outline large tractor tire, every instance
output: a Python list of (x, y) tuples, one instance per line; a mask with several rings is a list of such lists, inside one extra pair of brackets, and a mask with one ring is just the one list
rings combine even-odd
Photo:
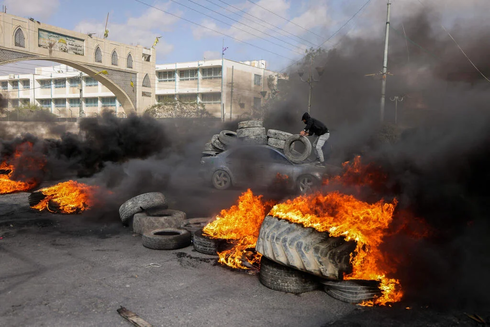
[(350, 262), (350, 255), (355, 248), (356, 242), (346, 242), (342, 237), (330, 237), (328, 233), (321, 233), (312, 228), (306, 228), (301, 225), (290, 222), (286, 220), (276, 218), (271, 216), (267, 216), (262, 223), (256, 247), (257, 251), (267, 258), (283, 265), (318, 276), (334, 280), (341, 280), (344, 273), (349, 273), (352, 269)]

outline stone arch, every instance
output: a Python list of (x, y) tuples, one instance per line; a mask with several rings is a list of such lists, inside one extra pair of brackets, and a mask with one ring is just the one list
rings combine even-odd
[(116, 51), (117, 50), (113, 50), (112, 54), (111, 55), (111, 64), (115, 66), (118, 66), (118, 55)]
[(94, 58), (95, 62), (102, 63), (102, 52), (99, 46), (97, 46), (94, 54)]
[[(110, 77), (112, 71), (110, 71), (108, 75), (100, 74), (100, 67), (90, 67), (87, 65), (67, 60), (50, 57), (39, 56), (37, 57), (27, 57), (14, 59), (0, 62), (0, 66), (11, 63), (28, 60), (47, 60), (61, 64), (65, 64), (78, 70), (97, 80), (110, 90), (115, 96), (125, 111), (126, 115), (136, 112), (136, 99), (133, 100), (129, 94), (124, 90), (122, 85), (115, 83), (121, 79), (118, 78), (113, 81)], [(136, 75), (134, 72), (130, 74)], [(129, 88), (129, 81), (127, 85)]]
[(143, 80), (142, 85), (144, 87), (151, 87), (151, 82), (148, 74), (146, 74)]
[(15, 30), (14, 35), (14, 44), (16, 47), (20, 47), (25, 48), (25, 37), (24, 32), (23, 32), (21, 27), (19, 27)]
[(127, 57), (127, 68), (128, 68), (132, 69), (133, 67), (133, 59), (131, 53), (129, 53)]

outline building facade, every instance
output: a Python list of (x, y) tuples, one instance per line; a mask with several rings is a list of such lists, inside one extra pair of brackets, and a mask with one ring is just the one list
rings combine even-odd
[[(142, 81), (143, 85), (155, 83), (155, 97), (154, 104), (177, 101), (200, 104), (214, 117), (224, 120), (234, 119), (251, 113), (254, 108), (260, 108), (267, 96), (271, 91), (270, 86), (275, 84), (279, 75), (266, 69), (266, 61), (237, 62), (225, 59), (156, 65), (155, 80)], [(116, 96), (105, 86), (93, 78), (67, 65), (59, 65), (51, 67), (37, 67), (34, 74), (6, 75), (0, 77), (0, 90), (3, 96), (8, 99), (8, 105), (10, 109), (31, 104), (38, 105), (61, 117), (73, 118), (82, 116), (91, 117), (99, 115), (102, 110), (112, 110), (119, 117), (126, 116)], [(144, 113), (147, 108), (138, 108), (137, 113)]]

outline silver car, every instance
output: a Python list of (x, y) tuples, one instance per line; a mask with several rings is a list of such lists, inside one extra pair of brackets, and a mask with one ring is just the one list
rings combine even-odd
[(233, 186), (240, 187), (261, 187), (293, 190), (303, 194), (322, 184), (322, 179), (327, 176), (327, 168), (307, 163), (296, 164), (291, 162), (282, 152), (275, 148), (265, 145), (244, 145), (238, 147), (232, 148), (213, 156), (202, 157), (199, 174), (205, 181), (209, 182), (217, 189), (224, 190)]

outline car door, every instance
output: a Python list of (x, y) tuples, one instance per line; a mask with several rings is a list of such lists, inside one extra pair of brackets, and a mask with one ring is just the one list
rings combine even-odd
[(228, 156), (226, 160), (226, 165), (229, 169), (231, 171), (234, 185), (249, 186), (256, 185), (260, 179), (258, 175), (260, 174), (260, 166), (259, 168), (260, 161), (258, 161), (258, 155), (256, 152), (254, 147), (242, 147), (234, 150)]
[(261, 157), (264, 159), (260, 162), (260, 167), (261, 175), (260, 175), (262, 186), (282, 188), (285, 187), (289, 187), (295, 182), (292, 180), (293, 166), (286, 158), (276, 151), (272, 149), (268, 148), (262, 148), (263, 153)]

